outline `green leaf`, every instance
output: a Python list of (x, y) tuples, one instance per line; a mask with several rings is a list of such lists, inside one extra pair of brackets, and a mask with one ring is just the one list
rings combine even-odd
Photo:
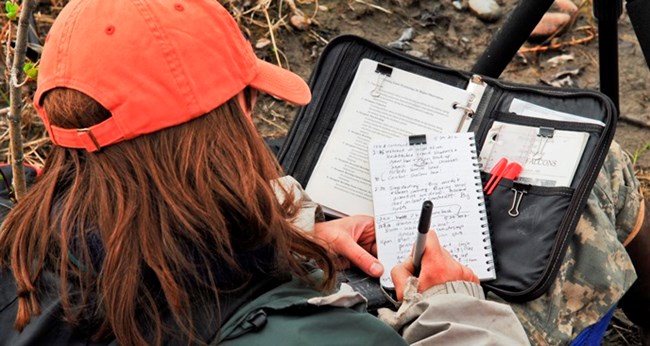
[(39, 67), (34, 64), (34, 63), (29, 62), (25, 63), (25, 64), (23, 69), (27, 77), (31, 78), (29, 79), (37, 80), (39, 71)]
[(9, 1), (7, 1), (5, 7), (7, 16), (9, 20), (15, 20), (18, 16), (19, 9), (19, 5)]

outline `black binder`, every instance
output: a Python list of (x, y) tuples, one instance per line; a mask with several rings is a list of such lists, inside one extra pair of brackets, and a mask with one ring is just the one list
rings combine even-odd
[[(355, 36), (341, 36), (331, 41), (317, 63), (309, 82), (313, 95), (312, 102), (299, 110), (284, 145), (277, 156), (286, 173), (293, 176), (305, 187), (334, 124), (360, 61), (367, 58), (460, 88), (465, 89), (472, 78), (480, 78), (487, 86), (478, 106), (471, 116), (469, 130), (476, 132), (477, 148), (481, 149), (493, 121), (551, 129), (586, 132), (590, 135), (570, 187), (523, 186), (507, 179), (502, 179), (494, 192), (486, 198), (497, 280), (482, 283), (485, 288), (510, 301), (528, 301), (542, 295), (552, 283), (562, 262), (566, 249), (597, 176), (614, 135), (617, 116), (613, 103), (603, 94), (595, 91), (522, 85), (480, 76), (474, 76), (470, 73), (434, 64), (376, 44)], [(585, 118), (585, 122), (559, 121), (509, 113), (510, 104), (514, 98)], [(516, 218), (509, 214), (513, 199), (522, 189), (526, 190)], [(601, 122), (606, 126), (594, 125), (589, 119)], [(483, 179), (489, 179), (489, 173), (483, 173)]]

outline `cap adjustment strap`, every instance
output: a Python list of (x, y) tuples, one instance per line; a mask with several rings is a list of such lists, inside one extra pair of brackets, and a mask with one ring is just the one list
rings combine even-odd
[[(92, 152), (101, 150), (101, 147), (96, 138), (93, 134), (90, 129), (86, 128), (82, 128), (84, 129), (77, 129), (78, 135), (81, 142), (83, 142), (85, 147), (87, 151)], [(93, 150), (93, 146), (94, 144), (94, 148)]]
[(117, 125), (114, 119), (111, 117), (98, 124), (88, 128), (70, 129), (63, 128), (52, 125), (49, 129), (52, 140), (55, 144), (67, 148), (84, 149), (90, 152), (96, 152), (107, 146), (120, 141), (124, 139), (123, 131)]

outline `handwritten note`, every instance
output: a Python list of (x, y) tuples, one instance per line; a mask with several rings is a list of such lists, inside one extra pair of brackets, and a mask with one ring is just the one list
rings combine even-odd
[[(372, 140), (369, 146), (369, 157), (379, 259), (386, 268), (391, 268), (409, 257), (416, 237), (420, 208), (424, 200), (431, 200), (434, 206), (431, 226), (437, 233), (441, 243), (458, 261), (474, 270), (480, 279), (493, 279), (492, 260), (484, 204), (473, 133), (455, 133), (446, 135), (426, 135), (426, 144), (410, 144), (408, 137)], [(381, 280), (384, 287), (393, 287), (388, 270)]]

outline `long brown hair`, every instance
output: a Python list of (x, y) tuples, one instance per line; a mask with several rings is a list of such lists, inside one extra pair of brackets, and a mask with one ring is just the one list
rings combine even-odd
[[(42, 176), (5, 219), (0, 237), (0, 265), (12, 270), (17, 282), (19, 303), (15, 326), (21, 331), (39, 311), (39, 279), (44, 271), (50, 270), (58, 275), (59, 289), (66, 320), (76, 324), (85, 318), (97, 322), (94, 334), (95, 340), (113, 334), (121, 344), (161, 343), (167, 331), (162, 315), (167, 310), (186, 339), (195, 342), (196, 331), (189, 308), (196, 292), (207, 292), (217, 297), (220, 291), (237, 289), (236, 283), (219, 282), (219, 270), (225, 268), (242, 278), (242, 286), (251, 277), (238, 261), (237, 252), (269, 247), (273, 253), (271, 270), (288, 272), (306, 280), (308, 273), (303, 264), (307, 260), (316, 260), (325, 273), (325, 279), (316, 288), (327, 289), (332, 287), (334, 266), (326, 250), (294, 228), (289, 221), (297, 209), (289, 203), (279, 205), (269, 182), (280, 175), (279, 166), (260, 138), (250, 120), (243, 115), (236, 101), (232, 100), (203, 116), (184, 124), (110, 146), (96, 153), (56, 147), (50, 153)], [(43, 104), (52, 124), (66, 128), (85, 128), (108, 118), (111, 114), (88, 96), (70, 89), (55, 89), (45, 96)], [(99, 240), (103, 259), (99, 266), (95, 265), (97, 255), (89, 250)], [(154, 289), (149, 281), (157, 282)]]

